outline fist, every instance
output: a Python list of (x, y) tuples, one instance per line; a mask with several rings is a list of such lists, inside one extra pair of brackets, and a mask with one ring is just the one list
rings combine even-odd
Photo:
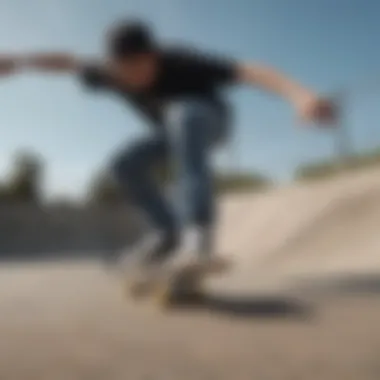
[(333, 101), (315, 96), (307, 96), (300, 100), (296, 107), (298, 115), (302, 122), (311, 122), (328, 125), (332, 125), (336, 121), (337, 115), (337, 106)]

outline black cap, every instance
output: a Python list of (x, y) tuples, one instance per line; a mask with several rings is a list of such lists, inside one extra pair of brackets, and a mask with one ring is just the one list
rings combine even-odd
[(114, 58), (125, 58), (140, 53), (153, 52), (156, 48), (156, 41), (150, 28), (143, 22), (136, 20), (124, 20), (112, 28), (109, 34), (107, 50), (109, 55)]

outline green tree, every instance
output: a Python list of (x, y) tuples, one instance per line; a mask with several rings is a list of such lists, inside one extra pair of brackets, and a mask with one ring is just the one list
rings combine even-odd
[(88, 202), (92, 204), (109, 205), (115, 204), (121, 202), (123, 199), (123, 195), (119, 187), (112, 176), (108, 171), (103, 170), (96, 174), (93, 180), (91, 181), (88, 193)]
[(8, 181), (3, 188), (3, 196), (5, 196), (11, 201), (32, 202), (36, 203), (41, 202), (42, 194), (43, 161), (40, 156), (33, 152), (24, 150), (26, 151), (20, 151), (15, 154), (12, 165), (11, 173)]

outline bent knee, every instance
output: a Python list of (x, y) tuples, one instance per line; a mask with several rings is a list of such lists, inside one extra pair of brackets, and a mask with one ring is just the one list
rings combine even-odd
[(124, 181), (134, 177), (140, 172), (141, 168), (140, 160), (137, 154), (132, 150), (123, 153), (117, 156), (111, 163), (111, 170), (118, 181)]
[(167, 142), (160, 138), (152, 138), (140, 140), (134, 143), (117, 155), (111, 162), (111, 169), (116, 177), (122, 179), (145, 175), (148, 173), (152, 166), (167, 155)]

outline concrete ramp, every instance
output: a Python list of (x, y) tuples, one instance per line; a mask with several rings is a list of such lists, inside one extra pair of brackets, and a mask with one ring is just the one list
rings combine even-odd
[(234, 256), (239, 266), (249, 270), (257, 268), (272, 270), (299, 269), (305, 270), (322, 269), (375, 268), (380, 268), (380, 236), (378, 232), (380, 224), (380, 169), (375, 169), (349, 176), (344, 176), (323, 182), (311, 184), (300, 184), (276, 190), (266, 194), (236, 196), (224, 200), (221, 212), (221, 221), (218, 233), (218, 251)]

